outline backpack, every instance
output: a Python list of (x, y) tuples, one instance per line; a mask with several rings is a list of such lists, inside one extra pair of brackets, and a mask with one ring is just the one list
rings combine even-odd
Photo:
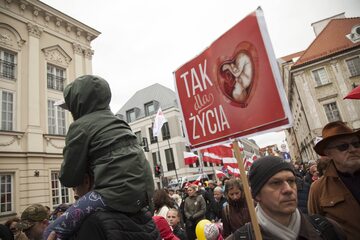
[[(316, 231), (323, 239), (328, 240), (339, 240), (339, 239), (333, 225), (331, 224), (327, 218), (321, 215), (317, 214), (311, 216), (307, 216), (308, 219), (315, 229)], [(255, 239), (255, 236), (250, 222), (248, 222), (234, 233), (234, 239), (243, 239), (250, 240)]]

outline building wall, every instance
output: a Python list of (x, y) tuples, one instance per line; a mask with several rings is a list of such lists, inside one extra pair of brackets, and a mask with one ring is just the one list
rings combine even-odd
[[(11, 194), (6, 194), (3, 188), (1, 192), (2, 201), (7, 196), (7, 201), (12, 203), (11, 211), (4, 211), (4, 202), (0, 203), (0, 222), (4, 221), (9, 217), (21, 213), (29, 204), (39, 203), (53, 207), (51, 187), (51, 171), (59, 171), (62, 160), (62, 151), (64, 144), (64, 135), (49, 134), (48, 127), (48, 99), (55, 100), (62, 100), (62, 91), (49, 89), (47, 85), (47, 67), (48, 63), (66, 71), (64, 86), (78, 76), (91, 73), (91, 60), (93, 53), (90, 43), (101, 33), (39, 1), (8, 1), (0, 0), (0, 49), (16, 56), (15, 78), (10, 79), (0, 75), (0, 91), (5, 91), (13, 93), (13, 128), (4, 130), (0, 125), (0, 176), (12, 175)], [(68, 127), (72, 119), (70, 114), (66, 113), (65, 120)], [(72, 202), (72, 191), (70, 191), (70, 199)]]
[[(291, 139), (289, 146), (291, 152), (295, 154), (295, 160), (300, 161), (316, 160), (318, 157), (313, 148), (316, 137), (321, 137), (322, 127), (329, 122), (324, 109), (324, 104), (336, 103), (342, 121), (346, 122), (352, 129), (360, 129), (360, 105), (357, 100), (346, 100), (342, 99), (355, 87), (360, 85), (360, 75), (351, 77), (346, 61), (351, 58), (360, 56), (360, 48), (358, 47), (350, 51), (343, 52), (331, 57), (291, 70), (287, 68), (285, 62), (281, 67), (289, 72), (288, 77), (286, 81), (290, 82), (287, 93), (294, 120), (294, 124), (293, 128), (287, 131), (287, 140)], [(313, 71), (324, 67), (329, 82), (325, 84), (318, 86), (314, 78)]]

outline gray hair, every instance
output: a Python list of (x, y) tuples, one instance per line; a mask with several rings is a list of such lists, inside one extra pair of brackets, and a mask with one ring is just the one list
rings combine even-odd
[(213, 192), (215, 192), (215, 191), (223, 193), (223, 191), (221, 187), (218, 186), (214, 188)]

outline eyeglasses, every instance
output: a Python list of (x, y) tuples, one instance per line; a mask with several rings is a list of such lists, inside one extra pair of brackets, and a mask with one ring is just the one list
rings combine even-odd
[(349, 149), (350, 145), (351, 145), (355, 148), (359, 148), (360, 146), (360, 141), (357, 142), (347, 143), (346, 143), (331, 147), (326, 147), (330, 149), (333, 148), (335, 148), (340, 151), (345, 151)]

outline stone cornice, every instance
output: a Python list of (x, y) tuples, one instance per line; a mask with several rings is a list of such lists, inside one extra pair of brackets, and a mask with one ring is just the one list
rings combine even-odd
[[(26, 23), (35, 21), (37, 25), (46, 27), (51, 28), (56, 31), (60, 31), (60, 33), (63, 28), (63, 33), (66, 34), (72, 31), (74, 32), (74, 36), (78, 38), (82, 37), (86, 41), (89, 43), (102, 33), (63, 13), (40, 1), (36, 0), (5, 0), (5, 9), (10, 12), (19, 15), (26, 18)], [(37, 36), (38, 32), (34, 35)], [(31, 12), (29, 14), (25, 12)]]
[(333, 94), (320, 98), (318, 98), (318, 101), (321, 102), (331, 99), (336, 99), (338, 95), (336, 92), (335, 94)]

